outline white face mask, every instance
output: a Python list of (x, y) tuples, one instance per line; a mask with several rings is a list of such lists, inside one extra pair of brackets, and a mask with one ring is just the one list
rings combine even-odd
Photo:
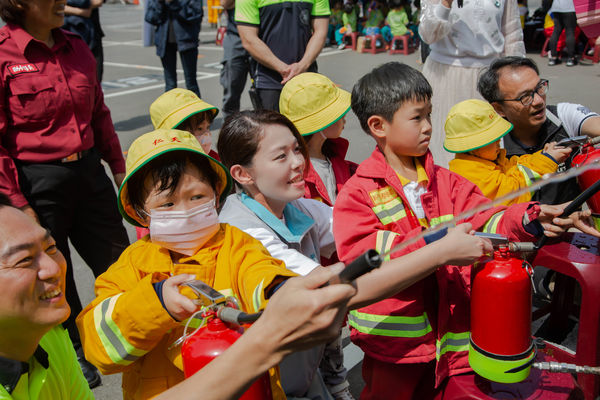
[(201, 146), (206, 154), (210, 152), (212, 145), (212, 137), (210, 133), (202, 135), (198, 138)]
[(219, 227), (218, 216), (214, 199), (206, 203), (188, 210), (180, 211), (163, 211), (154, 209), (150, 211), (150, 222), (149, 227), (151, 241), (157, 244), (172, 251), (189, 256), (193, 255), (218, 231)]

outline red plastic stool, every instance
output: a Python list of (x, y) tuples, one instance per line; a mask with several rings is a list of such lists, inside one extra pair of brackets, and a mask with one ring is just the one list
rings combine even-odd
[(223, 26), (217, 29), (215, 44), (219, 46), (221, 46), (225, 35), (226, 33), (226, 28), (227, 27)]
[[(573, 306), (574, 280), (578, 282), (581, 288), (581, 304), (580, 308), (578, 333), (575, 354), (561, 346), (554, 346), (548, 343), (547, 348), (559, 362), (574, 363), (578, 365), (598, 366), (600, 362), (600, 239), (580, 233), (565, 233), (560, 237), (560, 241), (554, 240), (550, 241), (538, 251), (531, 265), (545, 267), (558, 272), (549, 312), (550, 316), (548, 321), (551, 332), (563, 328)], [(586, 400), (596, 399), (600, 391), (600, 375), (578, 374), (577, 380), (583, 391)], [(538, 318), (549, 310), (540, 309), (534, 312), (534, 319)]]
[[(368, 53), (375, 54), (386, 51), (385, 43), (381, 34), (375, 35), (369, 35), (365, 37), (365, 45), (363, 49), (362, 48), (362, 53)], [(378, 39), (383, 46), (379, 47), (376, 46), (377, 41)]]
[[(553, 373), (532, 368), (528, 377), (523, 382), (508, 384), (492, 382), (473, 373), (463, 374), (449, 377), (432, 400), (481, 400), (504, 399), (520, 399), (569, 400), (582, 398), (581, 390), (569, 373)], [(536, 362), (558, 362), (555, 358), (548, 354), (546, 349), (538, 350)]]
[(351, 39), (350, 40), (351, 47), (353, 51), (356, 51), (357, 44), (359, 33), (357, 32), (352, 32), (350, 33), (346, 33), (343, 35), (342, 42), (348, 44), (348, 43), (347, 39)]
[[(414, 52), (414, 47), (410, 45), (410, 35), (403, 35), (401, 36), (394, 36), (392, 39), (390, 48), (389, 53), (390, 55), (397, 54), (402, 54), (407, 55)], [(397, 41), (400, 41), (402, 45), (402, 48), (398, 48)]]
[[(581, 56), (581, 59), (591, 60), (594, 64), (600, 62), (600, 44), (596, 44), (598, 38), (596, 37), (597, 38), (592, 38), (588, 39), (588, 41), (585, 46), (583, 52)], [(592, 48), (594, 52), (593, 55), (587, 55), (587, 52)]]

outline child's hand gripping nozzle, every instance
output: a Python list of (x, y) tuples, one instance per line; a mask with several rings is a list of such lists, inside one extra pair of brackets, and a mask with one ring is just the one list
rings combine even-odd
[[(254, 322), (261, 314), (247, 314), (240, 311), (235, 298), (225, 296), (200, 280), (195, 280), (184, 283), (199, 297), (194, 301), (203, 308), (199, 311), (202, 320), (196, 330), (190, 334), (186, 335), (187, 328), (192, 321), (200, 321), (192, 316), (186, 324), (181, 351), (185, 378), (189, 377), (209, 363), (233, 344), (242, 335), (243, 329), (240, 325), (247, 322)], [(272, 399), (272, 392), (268, 371), (257, 379), (242, 396), (243, 399), (253, 400)]]

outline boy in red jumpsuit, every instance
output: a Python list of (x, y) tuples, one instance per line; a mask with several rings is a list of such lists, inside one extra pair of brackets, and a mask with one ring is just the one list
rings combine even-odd
[[(377, 146), (369, 158), (364, 161), (340, 192), (334, 208), (333, 229), (339, 257), (345, 262), (353, 259), (369, 248), (374, 248), (382, 253), (418, 234), (428, 227), (450, 220), (465, 211), (489, 201), (476, 186), (464, 178), (434, 164), (428, 146), (432, 130), (430, 121), (432, 88), (421, 73), (405, 64), (393, 62), (380, 66), (361, 78), (353, 88), (351, 105), (364, 130), (375, 139)], [(365, 353), (363, 364), (363, 377), (366, 384), (360, 399), (410, 399), (443, 398), (444, 381), (451, 376), (471, 371), (468, 363), (470, 288), (470, 268), (444, 265), (407, 289), (375, 304), (350, 312), (351, 338)], [(535, 203), (523, 203), (508, 207), (497, 207), (478, 213), (462, 222), (470, 222), (475, 230), (502, 234), (516, 241), (531, 241), (543, 232), (551, 236), (561, 231), (573, 221), (560, 220), (561, 226), (551, 225), (552, 219), (560, 214), (564, 206), (546, 206)], [(439, 238), (437, 234), (427, 236), (402, 250), (391, 253), (394, 259)]]

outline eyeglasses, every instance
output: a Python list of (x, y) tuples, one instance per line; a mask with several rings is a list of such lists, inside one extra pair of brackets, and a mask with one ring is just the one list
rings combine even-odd
[(543, 96), (547, 94), (549, 89), (549, 81), (545, 79), (541, 79), (533, 91), (527, 92), (522, 95), (518, 98), (514, 99), (497, 99), (492, 101), (500, 102), (515, 101), (519, 101), (524, 106), (528, 106), (532, 104), (536, 93), (540, 96)]

